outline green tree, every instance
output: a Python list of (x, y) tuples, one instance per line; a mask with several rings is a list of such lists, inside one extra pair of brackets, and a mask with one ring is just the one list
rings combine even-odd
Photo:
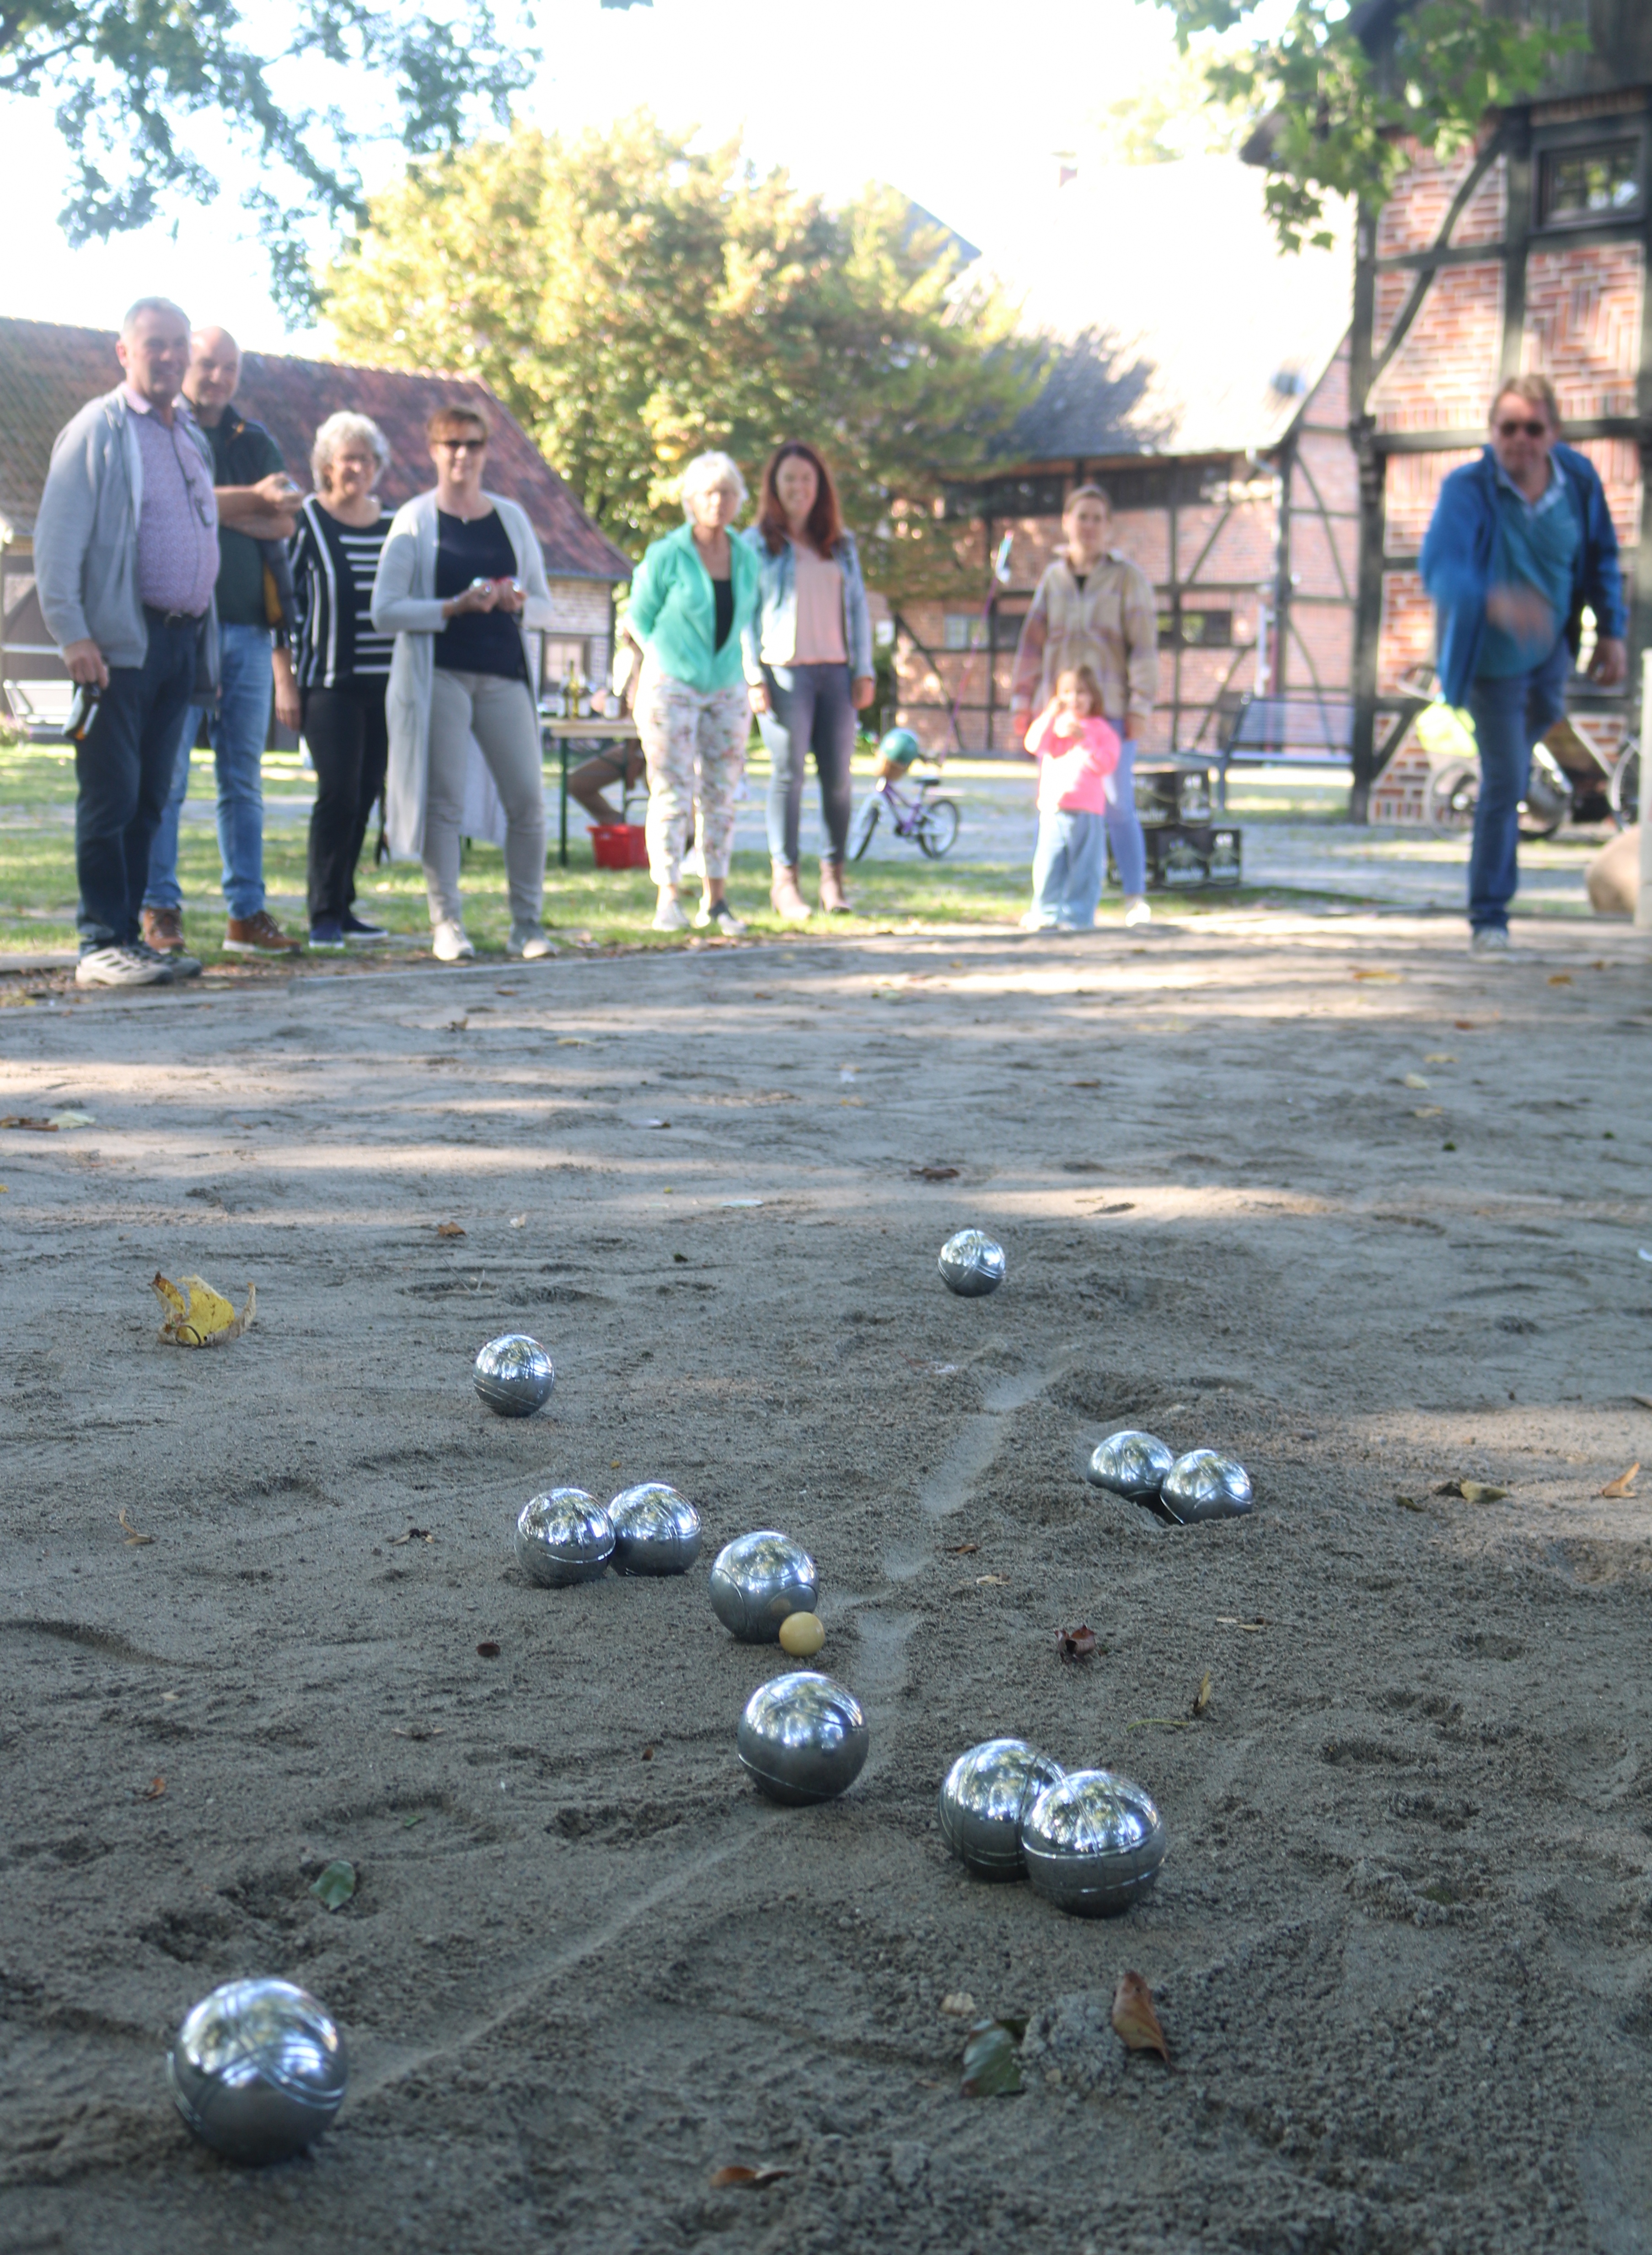
[[(313, 311), (306, 229), (318, 215), (333, 223), (360, 219), (363, 207), (355, 158), (364, 136), (352, 122), (368, 112), (414, 153), (454, 146), (481, 113), (504, 119), (510, 95), (530, 81), (538, 56), (511, 41), (488, 0), (457, 0), (437, 18), (411, 0), (260, 0), (254, 27), (232, 0), (0, 0), (0, 95), (57, 99), (56, 123), (74, 161), (74, 192), (59, 220), (72, 244), (145, 226), (178, 197), (209, 202), (220, 184), (200, 152), (228, 137), (256, 154), (261, 179), (244, 199), (268, 250), (278, 298), (299, 316)], [(303, 83), (311, 101), (293, 103), (288, 92)], [(316, 88), (341, 99), (319, 107)]]
[(709, 446), (728, 450), (754, 479), (770, 449), (787, 435), (808, 438), (833, 464), (848, 521), (868, 548), (868, 566), (891, 593), (951, 583), (960, 566), (936, 510), (941, 473), (974, 467), (1037, 382), (1035, 358), (988, 288), (972, 285), (955, 242), (891, 188), (871, 186), (840, 210), (798, 191), (783, 171), (756, 173), (735, 144), (702, 151), (643, 113), (566, 140), (525, 129), (417, 166), (372, 203), (368, 224), (327, 277), (325, 310), (341, 350), (384, 362), (475, 374), (508, 403), (611, 536), (630, 549), (679, 521), (674, 484), (687, 459)]
[(1181, 50), (1203, 34), (1220, 34), (1225, 43), (1206, 53), (1206, 72), (1217, 99), (1241, 105), (1258, 123), (1248, 151), (1267, 165), (1266, 201), (1284, 249), (1296, 249), (1305, 239), (1327, 247), (1332, 238), (1323, 225), (1326, 196), (1357, 195), (1371, 208), (1385, 201), (1418, 146), (1445, 158), (1473, 138), (1490, 109), (1522, 102), (1541, 88), (1559, 56), (1588, 45), (1587, 30), (1575, 19), (1584, 0), (1557, 0), (1536, 20), (1517, 5), (1494, 11), (1485, 0), (1368, 0), (1351, 9), (1345, 0), (1294, 0), (1285, 22), (1268, 34), (1255, 35), (1257, 14), (1275, 15), (1274, 0), (1156, 0), (1170, 10)]

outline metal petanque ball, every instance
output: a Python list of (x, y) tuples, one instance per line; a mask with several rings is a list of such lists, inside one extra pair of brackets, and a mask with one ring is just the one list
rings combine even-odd
[(514, 1543), (517, 1562), (532, 1580), (545, 1586), (563, 1587), (600, 1578), (615, 1557), (615, 1535), (606, 1510), (588, 1493), (573, 1487), (559, 1487), (531, 1500), (518, 1516)]
[(1005, 1259), (1002, 1247), (978, 1229), (967, 1229), (958, 1232), (943, 1245), (938, 1261), (939, 1273), (950, 1290), (961, 1296), (980, 1296), (994, 1292), (1005, 1278)]
[(263, 2164), (286, 2159), (307, 2147), (334, 2121), (345, 2093), (348, 2069), (344, 2044), (335, 2023), (313, 1996), (290, 1982), (274, 1978), (249, 1978), (224, 1984), (194, 2006), (185, 2020), (167, 2061), (167, 2076), (176, 2105), (190, 2130), (207, 2145), (234, 2160)]
[(1022, 1821), (1038, 1795), (1065, 1774), (1059, 1765), (1026, 1742), (1014, 1738), (983, 1742), (959, 1757), (947, 1774), (939, 1790), (939, 1825), (947, 1847), (972, 1873), (987, 1879), (1019, 1879), (1025, 1876), (1021, 1842)]
[(1073, 1772), (1040, 1794), (1023, 1819), (1021, 1830), (1022, 1853), (1033, 1889), (1066, 1912), (1083, 1916), (1107, 1915), (1127, 1909), (1151, 1883), (1163, 1858), (1168, 1840), (1163, 1821), (1149, 1795), (1128, 1779), (1105, 1770)]
[(1124, 1430), (1109, 1436), (1096, 1447), (1084, 1475), (1091, 1484), (1138, 1503), (1158, 1501), (1161, 1488), (1175, 1461), (1172, 1451), (1158, 1438), (1140, 1430)]
[(1248, 1473), (1237, 1461), (1207, 1448), (1188, 1452), (1177, 1459), (1164, 1480), (1159, 1499), (1162, 1507), (1180, 1524), (1190, 1524), (1249, 1513), (1254, 1493)]
[(790, 1614), (817, 1611), (819, 1577), (813, 1561), (799, 1545), (779, 1532), (760, 1529), (736, 1538), (719, 1553), (708, 1578), (711, 1601), (720, 1620), (740, 1640), (755, 1643), (777, 1641), (780, 1625)]
[(826, 1675), (802, 1669), (777, 1677), (754, 1692), (742, 1714), (736, 1736), (740, 1760), (762, 1790), (772, 1799), (789, 1805), (815, 1804), (840, 1795), (856, 1779), (868, 1756), (868, 1735), (864, 1716), (854, 1697)]
[(685, 1573), (698, 1558), (701, 1545), (700, 1521), (693, 1506), (668, 1484), (656, 1481), (636, 1485), (612, 1498), (606, 1507), (615, 1538), (613, 1565), (615, 1572), (627, 1577), (655, 1577)]
[(476, 1356), (474, 1374), (475, 1387), (484, 1403), (500, 1416), (517, 1417), (533, 1415), (549, 1399), (554, 1385), (554, 1370), (549, 1353), (536, 1341), (524, 1334), (506, 1334), (488, 1343)]

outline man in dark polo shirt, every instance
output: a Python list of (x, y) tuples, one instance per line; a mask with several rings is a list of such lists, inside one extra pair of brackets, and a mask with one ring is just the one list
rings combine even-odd
[[(222, 685), (219, 706), (207, 715), (217, 777), (217, 823), (228, 919), (225, 951), (268, 956), (296, 952), (302, 943), (283, 931), (267, 911), (263, 863), (262, 756), (267, 741), (272, 695), (273, 624), (266, 587), (266, 566), (285, 578), (280, 547), (295, 529), (298, 495), (269, 432), (238, 411), (232, 404), (240, 373), (240, 348), (226, 330), (214, 327), (194, 330), (182, 391), (214, 455), (220, 558), (215, 593), (221, 650)], [(196, 706), (185, 714), (172, 791), (154, 841), (143, 907), (144, 938), (160, 952), (183, 949), (182, 897), (177, 874), (179, 822), (187, 789), (190, 755), (204, 713)]]

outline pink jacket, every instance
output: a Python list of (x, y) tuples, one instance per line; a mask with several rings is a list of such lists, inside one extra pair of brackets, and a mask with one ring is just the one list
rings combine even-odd
[(1093, 716), (1079, 722), (1077, 734), (1065, 737), (1056, 734), (1053, 704), (1035, 720), (1025, 740), (1025, 749), (1041, 761), (1037, 805), (1041, 812), (1058, 810), (1105, 812), (1108, 801), (1105, 780), (1118, 765), (1121, 744), (1115, 730), (1104, 720)]

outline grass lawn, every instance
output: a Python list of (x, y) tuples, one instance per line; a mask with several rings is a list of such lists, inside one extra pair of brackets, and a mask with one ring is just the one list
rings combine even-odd
[[(0, 741), (0, 955), (74, 947), (74, 754), (65, 748)], [(755, 931), (794, 937), (965, 924), (1012, 926), (1028, 903), (1026, 867), (982, 860), (929, 862), (917, 856), (861, 862), (850, 872), (857, 913), (801, 928), (782, 926), (767, 908), (769, 865), (761, 852), (735, 855), (729, 896)], [(618, 873), (595, 870), (580, 810), (571, 810), (571, 866), (565, 871), (555, 861), (554, 820), (545, 897), (546, 924), (593, 946), (680, 947), (690, 935), (661, 935), (650, 931), (655, 896), (645, 871)], [(209, 965), (222, 959), (224, 915), (215, 836), (208, 825), (190, 820), (183, 827), (179, 868), (190, 949)], [(373, 866), (365, 857), (358, 880), (358, 908), (396, 933), (425, 938), (429, 929), (422, 872), (411, 862)], [(288, 817), (270, 821), (265, 836), (265, 875), (271, 912), (291, 932), (304, 932), (306, 823)], [(503, 953), (509, 922), (502, 852), (471, 846), (463, 871), (467, 929), (481, 952)], [(307, 800), (309, 779), (294, 754), (271, 753), (263, 764), (267, 809), (273, 814)], [(1279, 895), (1276, 886), (1211, 892), (1203, 905), (1229, 907)], [(1002, 779), (1003, 765), (959, 761), (949, 764), (948, 780)], [(212, 795), (212, 755), (197, 752), (191, 804)], [(1116, 893), (1104, 896), (1099, 922), (1118, 924), (1123, 912)], [(1181, 896), (1177, 915), (1199, 914), (1202, 900)], [(752, 786), (761, 790), (767, 776), (754, 762)]]

